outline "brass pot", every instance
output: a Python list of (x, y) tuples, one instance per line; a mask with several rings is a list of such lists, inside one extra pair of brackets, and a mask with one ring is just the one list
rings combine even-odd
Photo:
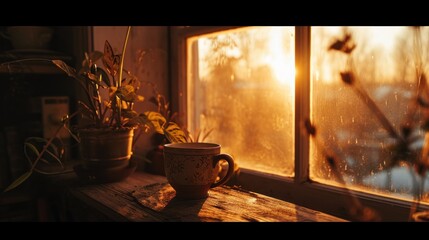
[(81, 129), (79, 132), (81, 142), (80, 143), (80, 148), (81, 156), (84, 162), (84, 166), (88, 168), (120, 168), (127, 167), (132, 154), (132, 144), (134, 132), (134, 128), (125, 128), (121, 129)]

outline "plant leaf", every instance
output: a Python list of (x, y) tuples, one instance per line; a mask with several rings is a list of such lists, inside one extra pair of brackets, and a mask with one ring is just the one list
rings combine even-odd
[[(24, 145), (29, 148), (37, 155), (41, 154), (40, 153), (36, 147), (36, 146), (33, 145), (33, 144), (26, 142)], [(27, 147), (26, 149), (25, 147), (24, 151), (26, 152)]]
[(98, 84), (100, 84), (102, 80), (96, 75), (91, 73), (87, 73), (87, 77), (95, 83)]
[(139, 117), (139, 115), (136, 111), (128, 109), (122, 109), (122, 116), (125, 118), (130, 118), (130, 119), (132, 118)]
[(112, 87), (109, 87), (109, 97), (110, 99), (115, 98), (116, 93), (117, 95), (118, 88), (114, 86), (110, 86)]
[(60, 60), (52, 60), (53, 63), (62, 70), (66, 73), (67, 73), (68, 76), (72, 77), (77, 78), (76, 71), (75, 69), (67, 65), (64, 61)]
[(63, 165), (58, 155), (48, 150), (45, 151), (45, 152), (52, 156), (62, 167)]
[(140, 95), (136, 95), (136, 97), (135, 101), (139, 102), (143, 102), (144, 101), (144, 97)]
[(75, 140), (79, 143), (80, 143), (80, 140), (78, 136), (74, 134), (68, 126), (64, 125), (64, 127)]
[(151, 124), (154, 128), (155, 131), (161, 134), (164, 134), (164, 132), (163, 128), (166, 122), (166, 121), (165, 117), (160, 114), (161, 113), (150, 111), (148, 111), (144, 113), (147, 117), (147, 118), (151, 123)]
[(9, 191), (19, 186), (20, 185), (26, 180), (30, 177), (33, 172), (31, 171), (29, 171), (25, 173), (18, 178), (7, 187), (4, 191), (5, 192)]
[(137, 98), (137, 94), (136, 94), (133, 86), (129, 85), (124, 85), (119, 88), (117, 92), (117, 96), (122, 100), (128, 102), (134, 102)]
[[(40, 154), (40, 153), (36, 146), (28, 142), (25, 142), (24, 145), (25, 146), (24, 149), (24, 154), (29, 162), (31, 166), (32, 165), (34, 164), (29, 155), (27, 151), (27, 148), (29, 148), (35, 155), (37, 159), (38, 154), (39, 156)], [(40, 160), (45, 162), (48, 163), (45, 159), (40, 159)]]
[(198, 129), (197, 134), (195, 138), (195, 142), (199, 142), (199, 138), (201, 133), (202, 133), (203, 130), (199, 130)]
[(205, 141), (205, 140), (210, 134), (214, 129), (215, 128), (212, 128), (204, 134), (200, 141), (202, 142)]
[(95, 118), (95, 114), (94, 113), (84, 102), (80, 101), (78, 101), (79, 109), (80, 112), (84, 115), (85, 115), (90, 118)]
[(167, 139), (172, 143), (180, 143), (187, 142), (186, 140), (186, 136), (184, 132), (177, 124), (173, 122), (169, 122), (166, 128), (164, 128), (164, 133)]
[(99, 75), (100, 77), (101, 75), (101, 80), (107, 85), (105, 86), (109, 87), (113, 85), (111, 84), (109, 76), (104, 69), (100, 68), (97, 68), (97, 71)]
[[(35, 158), (40, 155), (40, 152), (34, 144), (27, 142), (33, 140), (33, 141), (42, 142), (45, 144), (47, 143), (47, 139), (33, 138), (28, 138), (26, 142), (23, 144), (25, 145), (24, 152), (25, 155), (30, 164), (31, 165), (35, 164), (34, 163), (31, 159), (28, 152), (27, 153), (27, 149), (29, 149), (34, 153), (36, 157)], [(47, 154), (51, 156), (58, 162), (62, 165), (62, 163), (60, 159), (62, 155), (62, 154), (59, 150), (58, 146), (52, 142), (48, 147), (48, 148), (44, 153), (44, 155)], [(49, 165), (50, 161), (46, 158), (42, 156), (40, 159), (42, 162)]]
[[(53, 153), (58, 159), (62, 159), (63, 155), (64, 155), (65, 149), (64, 145), (65, 145), (62, 139), (62, 138), (55, 136), (50, 145), (48, 149), (46, 150), (52, 151), (49, 149), (52, 149)], [(63, 125), (63, 129), (65, 127), (64, 123)]]
[(151, 121), (149, 120), (145, 114), (142, 114), (135, 116), (129, 119), (129, 120), (126, 125), (130, 126), (147, 125), (149, 124), (152, 125)]
[(104, 47), (104, 52), (103, 56), (102, 61), (107, 70), (110, 75), (115, 76), (117, 73), (119, 69), (120, 60), (120, 56), (118, 55), (114, 55), (113, 49), (108, 41), (106, 39)]

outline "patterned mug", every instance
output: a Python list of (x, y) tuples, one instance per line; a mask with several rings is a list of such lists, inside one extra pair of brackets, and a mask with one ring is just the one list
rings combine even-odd
[[(180, 143), (164, 144), (164, 159), (165, 171), (167, 179), (170, 184), (176, 192), (176, 197), (184, 199), (199, 199), (208, 197), (208, 190), (211, 188), (223, 185), (229, 180), (233, 173), (234, 169), (234, 160), (230, 155), (223, 153), (221, 155), (221, 147), (219, 144), (195, 142), (197, 143)], [(227, 173), (224, 177), (217, 181), (216, 180), (220, 170), (219, 161), (225, 159), (228, 163), (228, 168)]]

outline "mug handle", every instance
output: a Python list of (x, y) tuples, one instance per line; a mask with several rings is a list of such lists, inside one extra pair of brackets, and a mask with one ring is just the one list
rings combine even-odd
[(224, 154), (219, 154), (214, 156), (213, 159), (213, 167), (217, 167), (216, 166), (220, 160), (226, 160), (228, 163), (228, 170), (226, 175), (221, 179), (217, 182), (214, 183), (209, 187), (212, 188), (223, 185), (224, 184), (230, 179), (233, 173), (234, 169), (234, 161), (232, 157), (228, 154), (222, 153)]

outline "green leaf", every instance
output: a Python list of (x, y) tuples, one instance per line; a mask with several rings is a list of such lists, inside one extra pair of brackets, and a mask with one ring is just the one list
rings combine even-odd
[[(61, 157), (61, 147), (57, 146), (54, 142), (56, 140), (58, 140), (62, 144), (61, 139), (57, 138), (55, 138), (48, 147), (46, 151), (49, 152), (50, 152), (54, 155), (57, 156)], [(51, 152), (52, 150), (54, 152)]]
[(18, 178), (7, 187), (4, 191), (5, 192), (9, 191), (19, 186), (20, 185), (30, 177), (32, 173), (32, 171), (29, 171), (25, 173)]
[(108, 41), (106, 39), (104, 47), (104, 52), (103, 56), (102, 61), (105, 67), (110, 74), (110, 75), (115, 76), (117, 73), (119, 69), (119, 67), (121, 56), (119, 55), (115, 55), (113, 51), (113, 49)]
[[(25, 144), (24, 153), (27, 159), (32, 166), (34, 163), (29, 155), (27, 151), (27, 148), (31, 150), (35, 155), (35, 159), (40, 155), (40, 151), (38, 150), (36, 146), (30, 143), (26, 142)], [(45, 154), (46, 153), (53, 157), (54, 159), (62, 165), (60, 158), (60, 154), (59, 154), (57, 146), (54, 145), (56, 144), (51, 143), (51, 144), (48, 148), (44, 153)], [(44, 163), (49, 165), (51, 163), (45, 158), (43, 157), (39, 159)], [(51, 150), (48, 149), (51, 148)]]
[[(38, 155), (40, 154), (37, 148), (37, 147), (30, 143), (26, 142), (24, 145), (28, 147), (37, 155)], [(27, 148), (23, 149), (26, 151)]]
[(102, 80), (96, 75), (91, 73), (87, 73), (87, 77), (96, 84), (100, 84)]
[(147, 125), (148, 124), (152, 125), (151, 121), (149, 120), (145, 114), (142, 114), (135, 116), (129, 119), (129, 121), (127, 123), (128, 126)]
[(117, 92), (117, 96), (122, 100), (128, 102), (133, 102), (137, 99), (137, 95), (133, 86), (129, 85), (124, 85), (119, 88)]
[(101, 80), (105, 83), (107, 87), (111, 87), (112, 85), (110, 81), (109, 75), (108, 75), (104, 69), (100, 68), (98, 68), (97, 71), (100, 76), (101, 74)]
[(72, 77), (77, 78), (76, 74), (76, 70), (73, 68), (67, 65), (64, 61), (60, 60), (52, 60), (53, 63), (62, 70), (66, 73), (67, 73), (68, 76)]
[(172, 143), (178, 143), (187, 142), (185, 133), (184, 132), (177, 124), (173, 122), (169, 122), (166, 128), (164, 128), (164, 133), (168, 140)]
[(56, 154), (48, 150), (46, 150), (45, 153), (47, 153), (55, 159), (61, 166), (63, 165), (60, 159), (60, 157)]
[(140, 95), (136, 95), (136, 97), (135, 101), (139, 102), (143, 102), (144, 101), (144, 97)]
[(31, 165), (33, 165), (33, 162), (27, 151), (27, 147), (28, 148), (33, 152), (34, 152), (35, 156), (38, 156), (40, 153), (37, 148), (37, 147), (30, 143), (26, 142), (24, 144), (25, 148), (24, 146), (24, 154)]
[(161, 134), (164, 134), (164, 132), (163, 128), (166, 122), (166, 121), (165, 117), (160, 114), (161, 113), (150, 111), (148, 111), (144, 113), (147, 117), (151, 124), (154, 128), (155, 131)]
[(139, 117), (139, 115), (136, 111), (128, 109), (122, 109), (122, 116), (125, 118), (130, 118), (130, 119), (132, 118)]
[[(41, 152), (41, 151), (49, 142), (47, 139), (38, 137), (29, 137), (25, 140), (24, 147), (24, 153), (28, 160), (30, 160), (30, 158), (29, 153), (27, 149), (29, 149), (36, 155), (34, 156), (39, 156)], [(46, 153), (52, 156), (55, 160), (56, 161), (62, 157), (64, 149), (63, 146), (64, 144), (60, 138), (55, 137), (50, 143), (46, 150), (44, 154)], [(46, 163), (46, 164), (50, 164), (47, 158), (41, 158), (40, 160)], [(33, 164), (32, 160), (29, 164)]]

